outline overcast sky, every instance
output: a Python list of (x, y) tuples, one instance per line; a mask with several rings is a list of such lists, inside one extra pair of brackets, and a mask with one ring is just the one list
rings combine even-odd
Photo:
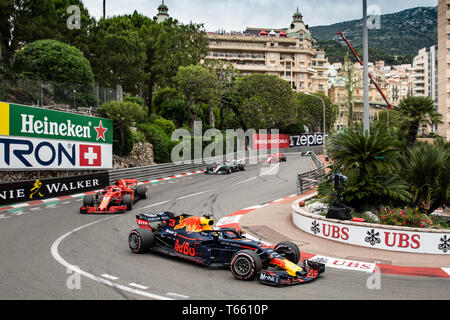
[[(198, 23), (203, 23), (207, 31), (215, 31), (222, 29), (229, 31), (242, 31), (249, 27), (281, 28), (288, 27), (291, 22), (293, 14), (298, 6), (303, 16), (304, 22), (310, 26), (326, 25), (356, 19), (362, 18), (362, 0), (164, 0), (169, 9), (169, 15), (183, 23), (193, 22)], [(106, 0), (106, 12), (107, 16), (126, 14), (131, 13), (135, 10), (149, 17), (154, 17), (157, 13), (157, 7), (161, 4), (161, 0)], [(380, 10), (382, 14), (391, 13), (419, 6), (437, 6), (437, 0), (368, 0), (368, 7), (374, 6)], [(91, 14), (98, 19), (102, 16), (102, 0), (82, 0)]]

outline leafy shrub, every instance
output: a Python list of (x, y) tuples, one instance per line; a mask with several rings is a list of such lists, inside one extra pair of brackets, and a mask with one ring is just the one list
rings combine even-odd
[(166, 134), (170, 137), (175, 130), (176, 128), (173, 122), (173, 121), (162, 118), (158, 118), (153, 121), (153, 123), (157, 125), (163, 129)]
[(164, 163), (171, 162), (171, 151), (174, 145), (170, 138), (164, 131), (162, 128), (155, 124), (150, 124), (146, 123), (144, 124), (140, 124), (136, 127), (139, 131), (143, 132), (148, 142), (149, 142), (153, 145), (153, 149), (154, 157), (156, 163)]
[(147, 140), (145, 135), (142, 131), (136, 130), (131, 130), (133, 138), (134, 143), (141, 142), (146, 142)]
[(134, 143), (133, 134), (130, 128), (126, 126), (124, 127), (118, 128), (118, 125), (114, 121), (113, 128), (114, 132), (121, 132), (121, 134), (113, 140), (113, 154), (120, 156), (128, 156), (133, 148)]

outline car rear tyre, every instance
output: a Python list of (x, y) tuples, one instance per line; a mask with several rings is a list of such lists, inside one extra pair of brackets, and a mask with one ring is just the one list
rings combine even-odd
[(243, 280), (253, 280), (256, 276), (258, 272), (262, 269), (262, 263), (261, 259), (258, 254), (251, 250), (240, 250), (233, 255), (231, 260), (231, 264), (230, 266), (231, 272), (236, 279)]
[(297, 245), (289, 241), (285, 241), (278, 243), (274, 248), (274, 250), (285, 258), (292, 262), (296, 264), (300, 261), (301, 255), (300, 251)]
[(137, 195), (139, 199), (146, 199), (147, 197), (147, 189), (146, 185), (138, 185), (136, 188), (136, 195)]
[(150, 250), (153, 246), (155, 241), (153, 232), (148, 229), (143, 228), (139, 229), (135, 229), (130, 232), (128, 239), (129, 246), (132, 252), (140, 254), (143, 253), (150, 251)]

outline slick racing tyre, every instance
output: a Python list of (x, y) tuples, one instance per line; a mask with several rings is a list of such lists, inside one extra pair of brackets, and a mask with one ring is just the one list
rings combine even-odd
[(126, 207), (127, 212), (128, 211), (132, 210), (132, 200), (131, 195), (127, 194), (123, 196), (123, 203)]
[(147, 187), (144, 185), (138, 185), (136, 188), (136, 194), (139, 199), (146, 199), (147, 197)]
[(231, 272), (236, 279), (243, 280), (253, 280), (256, 276), (258, 272), (262, 269), (262, 263), (261, 259), (258, 254), (251, 250), (240, 250), (233, 255), (231, 260), (231, 264), (230, 266)]
[(128, 239), (129, 246), (132, 252), (140, 254), (150, 251), (153, 246), (155, 241), (153, 232), (151, 230), (143, 228), (135, 229), (130, 232)]
[(301, 254), (299, 249), (297, 245), (289, 241), (285, 241), (278, 243), (274, 248), (274, 250), (285, 258), (292, 262), (296, 264), (300, 261)]
[(86, 207), (92, 207), (94, 204), (94, 196), (91, 194), (84, 196), (83, 201), (83, 206)]

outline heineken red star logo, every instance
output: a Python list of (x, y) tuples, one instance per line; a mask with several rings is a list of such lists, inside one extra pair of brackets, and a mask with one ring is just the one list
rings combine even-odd
[(103, 141), (107, 141), (105, 139), (105, 133), (108, 129), (103, 127), (101, 119), (99, 125), (100, 126), (94, 128), (97, 132), (97, 136), (96, 140), (103, 139)]

